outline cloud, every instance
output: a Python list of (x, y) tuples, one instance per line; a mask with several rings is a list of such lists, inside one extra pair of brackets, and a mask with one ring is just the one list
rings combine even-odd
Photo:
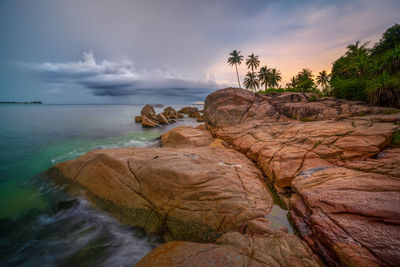
[(38, 72), (45, 82), (52, 84), (63, 85), (79, 85), (89, 89), (92, 94), (96, 96), (121, 96), (144, 95), (151, 95), (155, 93), (165, 96), (203, 96), (220, 87), (210, 75), (206, 81), (197, 81), (188, 79), (179, 74), (167, 70), (155, 69), (150, 71), (146, 70), (136, 70), (132, 61), (126, 60), (119, 62), (112, 62), (105, 60), (97, 62), (92, 51), (82, 53), (83, 57), (81, 61), (62, 63), (23, 64), (34, 71)]

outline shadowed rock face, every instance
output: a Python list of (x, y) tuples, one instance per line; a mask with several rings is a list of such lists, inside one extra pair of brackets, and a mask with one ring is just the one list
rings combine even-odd
[[(207, 97), (205, 104), (205, 117), (207, 126), (214, 136), (221, 139), (256, 162), (279, 192), (294, 192), (290, 200), (290, 213), (299, 232), (304, 239), (330, 266), (400, 266), (400, 260), (400, 155), (399, 148), (391, 147), (391, 143), (394, 133), (399, 130), (400, 114), (384, 115), (385, 108), (368, 106), (361, 103), (325, 98), (316, 102), (309, 102), (307, 94), (293, 93), (276, 94), (265, 96), (255, 95), (248, 91), (230, 88), (218, 91)], [(291, 118), (303, 120), (302, 122)]]
[(176, 149), (172, 148), (133, 148), (98, 150), (90, 152), (76, 159), (58, 164), (49, 171), (51, 177), (57, 176), (61, 180), (76, 185), (87, 190), (95, 203), (115, 214), (123, 221), (132, 225), (142, 227), (149, 233), (162, 233), (167, 240), (213, 241), (223, 233), (230, 231), (241, 231), (246, 228), (247, 222), (254, 218), (262, 217), (269, 213), (273, 205), (273, 200), (267, 187), (263, 182), (261, 173), (246, 157), (236, 151), (224, 148), (209, 147), (197, 148)]
[(140, 261), (135, 265), (136, 267), (147, 266), (217, 266), (215, 267), (231, 266), (320, 266), (321, 263), (303, 243), (300, 239), (293, 235), (282, 233), (260, 236), (243, 235), (236, 232), (232, 232), (224, 235), (217, 240), (215, 244), (203, 244), (191, 242), (180, 242), (178, 241), (170, 242), (160, 246), (148, 254)]

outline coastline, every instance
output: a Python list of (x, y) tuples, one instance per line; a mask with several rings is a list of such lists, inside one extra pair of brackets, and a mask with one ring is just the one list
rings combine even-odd
[[(244, 243), (240, 246), (231, 244), (229, 255), (241, 247), (249, 249), (245, 239), (256, 236), (260, 237), (261, 247), (267, 235), (278, 240), (284, 236), (296, 243), (299, 238), (284, 228), (272, 229), (269, 220), (260, 214), (268, 215), (271, 210), (271, 204), (261, 204), (261, 210), (254, 209), (251, 198), (258, 197), (269, 199), (266, 203), (273, 203), (272, 197), (263, 180), (268, 179), (282, 202), (288, 206), (291, 218), (300, 236), (307, 244), (302, 251), (291, 248), (280, 256), (283, 265), (289, 257), (295, 257), (302, 266), (304, 258), (309, 263), (320, 265), (319, 258), (309, 252), (310, 247), (327, 265), (341, 264), (349, 261), (358, 266), (365, 264), (391, 264), (399, 260), (400, 256), (393, 252), (389, 255), (375, 256), (385, 252), (369, 252), (375, 241), (373, 235), (363, 243), (351, 242), (347, 245), (328, 238), (340, 236), (336, 224), (340, 225), (340, 216), (327, 226), (320, 227), (323, 217), (313, 222), (309, 219), (314, 206), (319, 206), (325, 216), (333, 217), (344, 206), (348, 212), (355, 205), (371, 209), (362, 199), (369, 196), (355, 186), (356, 195), (361, 203), (343, 202), (343, 198), (334, 190), (343, 186), (349, 177), (358, 177), (361, 164), (368, 159), (368, 164), (393, 165), (396, 177), (399, 161), (396, 157), (397, 147), (391, 143), (394, 135), (399, 131), (400, 114), (385, 114), (386, 109), (368, 106), (355, 102), (331, 99), (309, 100), (310, 95), (299, 93), (287, 93), (269, 96), (260, 96), (241, 89), (228, 88), (217, 91), (206, 98), (204, 108), (206, 127), (178, 127), (161, 136), (162, 146), (141, 151), (137, 149), (103, 150), (88, 153), (90, 161), (82, 157), (65, 163), (61, 163), (52, 168), (66, 184), (72, 178), (76, 183), (101, 199), (121, 204), (127, 200), (117, 196), (128, 189), (124, 196), (132, 195), (133, 199), (121, 205), (134, 208), (126, 214), (116, 211), (117, 216), (129, 216), (129, 220), (121, 219), (136, 226), (144, 227), (149, 234), (156, 233), (163, 235), (165, 241), (181, 240), (191, 242), (195, 241), (208, 242), (211, 247), (226, 243), (230, 232), (239, 232)], [(247, 159), (256, 163), (248, 165), (251, 171), (243, 176), (238, 173), (245, 202), (238, 202), (237, 195), (227, 195), (228, 191), (211, 189), (220, 184), (209, 184), (213, 176), (205, 175), (201, 194), (191, 187), (199, 175), (192, 176), (193, 182), (176, 180), (171, 185), (168, 179), (172, 178), (169, 173), (190, 177), (196, 168), (202, 173), (204, 167), (195, 158), (210, 159), (213, 164), (218, 163), (211, 159), (216, 152), (222, 164), (207, 165), (207, 169), (216, 171), (225, 165), (225, 172), (234, 168), (237, 173)], [(171, 153), (177, 155), (177, 162), (184, 160), (190, 149), (192, 159), (186, 163), (192, 172), (185, 174), (185, 169), (177, 169), (173, 159), (162, 163), (147, 159), (135, 158), (135, 153), (146, 153), (155, 159)], [(327, 188), (333, 202), (326, 207), (323, 202), (308, 197), (319, 193), (307, 181), (331, 184), (330, 177), (340, 177), (340, 181)], [(215, 203), (229, 206), (221, 217), (214, 215), (213, 220), (201, 210), (215, 207), (198, 201), (211, 192)], [(106, 167), (101, 174), (113, 180), (101, 180), (100, 184), (112, 182), (103, 189), (93, 187), (92, 181), (99, 165)], [(393, 209), (393, 203), (383, 194), (378, 193), (376, 203), (379, 210)], [(339, 227), (347, 227), (346, 239), (360, 240), (353, 228), (361, 222), (355, 221)], [(183, 193), (194, 198), (178, 201), (170, 196), (177, 184), (182, 183), (180, 191), (173, 194), (179, 196)], [(246, 157), (233, 163), (224, 162), (224, 155), (231, 153), (240, 158), (238, 152)], [(167, 243), (161, 246), (173, 262), (177, 252)], [(158, 262), (157, 254), (151, 253), (137, 265)], [(246, 210), (247, 215), (238, 221), (234, 220), (237, 205)], [(178, 251), (189, 251), (187, 262), (197, 262), (189, 256), (193, 243), (185, 243)], [(398, 181), (386, 189), (397, 195)], [(370, 223), (365, 216), (363, 230), (370, 233)], [(394, 225), (386, 230), (393, 236), (400, 226)], [(387, 249), (392, 250), (394, 240), (388, 237)], [(387, 156), (371, 162), (382, 150)], [(172, 211), (157, 202), (171, 202)], [(266, 191), (262, 193), (249, 193), (249, 188)], [(372, 169), (370, 175), (381, 175), (384, 182), (389, 180)], [(371, 182), (372, 188), (386, 186), (377, 182)], [(382, 215), (382, 226), (388, 227), (384, 220), (393, 220)], [(251, 181), (262, 181), (260, 185), (245, 185)], [(365, 134), (364, 128), (368, 125), (370, 134)], [(146, 161), (147, 171), (140, 168)], [(117, 188), (121, 188), (110, 192), (105, 188)], [(152, 174), (152, 168), (157, 168), (157, 174)], [(146, 186), (152, 176), (155, 181)], [(327, 240), (322, 240), (319, 236), (327, 235)], [(283, 244), (277, 241), (276, 246), (282, 248)], [(232, 184), (231, 179), (221, 184)], [(311, 207), (308, 201), (317, 201)], [(318, 235), (309, 235), (318, 229)], [(336, 207), (334, 213), (330, 210), (332, 206)], [(267, 264), (268, 260), (263, 258), (262, 263)], [(139, 207), (142, 211), (134, 215)], [(356, 140), (369, 140), (364, 143)], [(144, 201), (149, 204), (138, 205)], [(220, 194), (225, 196), (218, 200)]]

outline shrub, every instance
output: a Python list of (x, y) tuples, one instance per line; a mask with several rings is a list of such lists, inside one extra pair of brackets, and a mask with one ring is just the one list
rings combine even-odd
[(366, 91), (368, 95), (369, 102), (375, 105), (385, 106), (392, 107), (400, 107), (400, 79), (396, 77), (389, 75), (385, 70), (382, 74), (371, 80), (366, 84)]
[(338, 98), (343, 98), (352, 100), (363, 101), (367, 100), (367, 95), (365, 91), (366, 84), (365, 80), (359, 79), (342, 79), (338, 78), (336, 79), (331, 81), (332, 91), (332, 95)]

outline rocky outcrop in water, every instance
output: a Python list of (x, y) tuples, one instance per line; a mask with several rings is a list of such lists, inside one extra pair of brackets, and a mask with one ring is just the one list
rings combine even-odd
[(398, 266), (400, 262), (400, 178), (400, 156), (398, 148), (392, 146), (392, 138), (399, 130), (400, 114), (388, 109), (370, 106), (360, 103), (329, 98), (311, 99), (308, 94), (296, 93), (273, 94), (266, 96), (256, 95), (244, 90), (228, 88), (216, 92), (208, 96), (205, 102), (205, 121), (214, 136), (221, 139), (256, 162), (289, 206), (291, 216), (301, 236), (323, 259), (330, 266)]
[(207, 146), (194, 148), (129, 148), (97, 150), (88, 153), (76, 159), (58, 164), (50, 170), (49, 175), (55, 179), (86, 189), (90, 198), (101, 207), (117, 215), (122, 221), (135, 226), (143, 227), (149, 233), (158, 233), (163, 235), (166, 240), (213, 241), (225, 232), (234, 231), (245, 231), (249, 220), (262, 217), (269, 213), (273, 205), (273, 200), (267, 186), (263, 183), (260, 171), (243, 155), (233, 150), (224, 148)]
[(176, 112), (176, 110), (171, 107), (164, 108), (164, 112), (157, 114), (156, 113), (152, 105), (146, 105), (142, 108), (141, 115), (142, 116), (137, 116), (135, 117), (135, 121), (136, 123), (140, 123), (145, 127), (156, 127), (160, 125), (161, 124), (167, 124), (175, 122), (174, 118), (175, 119), (182, 118), (185, 116), (181, 113)]

